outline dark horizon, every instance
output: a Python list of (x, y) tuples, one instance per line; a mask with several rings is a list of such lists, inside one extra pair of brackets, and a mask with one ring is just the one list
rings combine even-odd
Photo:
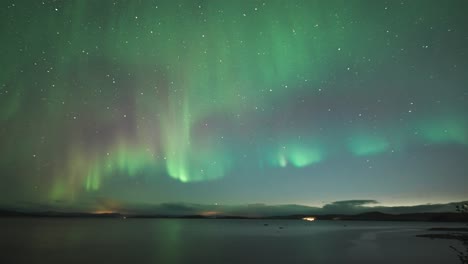
[(110, 214), (154, 216), (169, 216), (173, 217), (182, 216), (203, 216), (207, 217), (214, 216), (247, 217), (255, 218), (288, 216), (297, 215), (331, 215), (335, 214), (344, 215), (357, 215), (365, 213), (374, 212), (397, 215), (402, 214), (445, 213), (456, 213), (456, 206), (461, 204), (468, 203), (468, 201), (464, 201), (440, 204), (427, 204), (408, 206), (386, 206), (380, 205), (376, 200), (348, 200), (333, 202), (320, 207), (291, 204), (275, 205), (257, 204), (235, 205), (210, 205), (186, 203), (166, 203), (150, 205), (141, 205), (132, 204), (122, 205), (112, 208), (111, 207), (96, 209), (74, 208), (56, 206), (42, 205), (37, 204), (33, 207), (25, 207), (0, 205), (0, 210), (15, 212), (30, 213), (49, 213), (98, 214)]
[(468, 15), (468, 1), (383, 1), (250, 1), (183, 0), (139, 1), (6, 1), (0, 11), (2, 45), (0, 60), (5, 62), (5, 70), (0, 72), (0, 204), (27, 210), (50, 208), (84, 211), (134, 210), (143, 211), (153, 208), (161, 211), (208, 212), (219, 210), (250, 213), (291, 212), (304, 210), (363, 210), (374, 205), (388, 211), (406, 210), (406, 205), (443, 204), (468, 199), (468, 90)]

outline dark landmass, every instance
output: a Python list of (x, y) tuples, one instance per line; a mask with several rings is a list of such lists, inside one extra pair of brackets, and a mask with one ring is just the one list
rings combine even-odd
[[(463, 246), (461, 248), (458, 246), (450, 246), (451, 249), (455, 251), (461, 263), (468, 263), (468, 228), (431, 228), (427, 230), (429, 231), (438, 232), (434, 233), (418, 235), (415, 237), (434, 239), (446, 239), (455, 240), (461, 242)], [(466, 213), (463, 214), (466, 215)]]
[[(468, 215), (457, 213), (450, 212), (442, 213), (419, 213), (397, 214), (389, 214), (378, 212), (367, 212), (369, 213), (364, 213), (352, 215), (333, 214), (329, 215), (319, 215), (313, 216), (318, 220), (336, 220), (359, 221), (412, 221), (435, 222), (468, 222)], [(296, 215), (292, 216), (285, 216), (271, 217), (268, 219), (300, 219), (311, 215)]]
[[(229, 215), (212, 215), (208, 216), (200, 215), (184, 215), (180, 216), (168, 215), (161, 215), (153, 214), (137, 215), (114, 213), (99, 213), (63, 212), (48, 211), (44, 212), (22, 212), (10, 210), (4, 210), (0, 209), (0, 217), (59, 217), (82, 218), (159, 218), (198, 219), (248, 219), (291, 220), (295, 219), (299, 220), (303, 218), (312, 216), (316, 218), (316, 220), (336, 220), (359, 221), (413, 221), (436, 222), (468, 222), (468, 214), (463, 214), (450, 212), (444, 213), (420, 213), (398, 214), (387, 214), (379, 212), (371, 212), (352, 215), (337, 214), (321, 215), (294, 215), (282, 216), (260, 217), (231, 216)], [(461, 230), (434, 229), (430, 231), (463, 231)]]
[(431, 228), (427, 230), (430, 231), (442, 231), (446, 232), (444, 231), (459, 232), (468, 232), (468, 228), (447, 228), (439, 227), (437, 228)]
[[(397, 214), (388, 214), (377, 212), (369, 212), (355, 215), (339, 216), (339, 215), (332, 219), (348, 220), (371, 221), (418, 221), (441, 222), (468, 222), (468, 215), (453, 212), (429, 213), (419, 213)], [(324, 219), (323, 217), (319, 219)]]
[(70, 212), (72, 213), (62, 212), (49, 211), (43, 212), (21, 212), (6, 210), (0, 210), (0, 217), (59, 217), (82, 218), (97, 218), (95, 217), (103, 218), (108, 218), (123, 217), (121, 214), (117, 213), (99, 213), (101, 214), (92, 213)]
[(464, 242), (468, 242), (468, 233), (445, 233), (443, 234), (427, 234), (417, 235), (417, 237), (421, 237), (435, 239), (453, 239), (458, 240)]
[(433, 233), (427, 234), (417, 235), (417, 237), (427, 238), (434, 239), (449, 239), (461, 241), (462, 243), (467, 244), (468, 242), (468, 228), (464, 228), (462, 227), (460, 228), (431, 228), (427, 230), (430, 231), (436, 232), (438, 233)]

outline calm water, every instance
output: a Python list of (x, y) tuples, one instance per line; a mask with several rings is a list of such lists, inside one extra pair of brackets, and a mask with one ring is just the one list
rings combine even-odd
[(425, 228), (441, 226), (461, 226), (456, 224), (375, 222), (358, 222), (324, 221), (309, 222), (294, 220), (235, 220), (121, 219), (99, 219), (19, 218), (0, 218), (0, 263), (175, 263), (349, 263), (458, 263), (457, 257), (449, 247), (451, 245), (460, 246), (459, 242), (448, 240), (435, 240), (414, 237), (416, 235), (426, 233)]

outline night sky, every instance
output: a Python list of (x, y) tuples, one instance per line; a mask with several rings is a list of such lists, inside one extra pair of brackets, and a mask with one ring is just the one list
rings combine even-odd
[(213, 205), (272, 204), (294, 204), (318, 206), (342, 200), (369, 199), (385, 206), (451, 202), (468, 199), (468, 1), (441, 1), (319, 1), (305, 0), (289, 1), (221, 0), (115, 1), (75, 0), (21, 1), (7, 0), (0, 3), (0, 37), (0, 205), (32, 209), (46, 206), (83, 210), (114, 210), (123, 204), (191, 203)]

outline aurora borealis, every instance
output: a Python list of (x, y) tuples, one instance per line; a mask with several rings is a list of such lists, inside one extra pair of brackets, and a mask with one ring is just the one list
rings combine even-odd
[(207, 204), (242, 204), (251, 203), (316, 205), (343, 199), (375, 199), (387, 206), (455, 201), (467, 198), (468, 144), (468, 33), (467, 1), (286, 1), (224, 0), (110, 1), (79, 0), (19, 1), (2, 1), (0, 11), (1, 57), (0, 86), (0, 205), (34, 208), (37, 204), (89, 210), (108, 210), (125, 203), (155, 204), (167, 202), (189, 202)]

